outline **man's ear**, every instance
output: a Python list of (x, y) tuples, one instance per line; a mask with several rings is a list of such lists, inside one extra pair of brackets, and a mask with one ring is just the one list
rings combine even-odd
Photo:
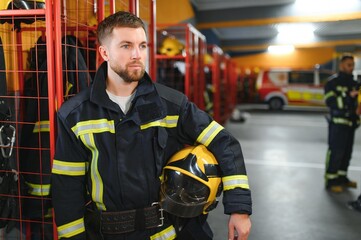
[(109, 60), (108, 51), (107, 47), (103, 45), (99, 46), (98, 50), (100, 54), (104, 61), (108, 61)]

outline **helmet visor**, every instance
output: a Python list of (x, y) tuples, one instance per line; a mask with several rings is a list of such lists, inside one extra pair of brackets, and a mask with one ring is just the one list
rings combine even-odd
[(202, 214), (205, 205), (206, 205), (210, 192), (209, 188), (207, 186), (193, 178), (190, 177), (178, 171), (169, 170), (165, 170), (164, 175), (164, 180), (161, 191), (162, 197), (162, 206), (164, 210), (174, 215), (182, 217), (194, 217)]
[(204, 203), (207, 201), (210, 191), (208, 187), (195, 179), (188, 176), (178, 171), (171, 171), (165, 170), (165, 176), (164, 191), (166, 195), (167, 195), (175, 201), (182, 203), (189, 204), (197, 204)]

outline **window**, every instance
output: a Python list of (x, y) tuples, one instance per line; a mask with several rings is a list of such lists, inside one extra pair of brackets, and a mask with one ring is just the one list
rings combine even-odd
[(289, 84), (306, 84), (313, 85), (314, 83), (314, 74), (315, 73), (311, 72), (293, 71), (289, 73)]

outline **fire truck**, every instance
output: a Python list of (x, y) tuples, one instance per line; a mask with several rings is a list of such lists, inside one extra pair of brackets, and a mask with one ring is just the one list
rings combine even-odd
[(324, 99), (324, 93), (323, 86), (327, 80), (334, 72), (327, 70), (311, 69), (313, 70), (277, 69), (260, 70), (256, 83), (259, 100), (264, 103), (267, 103), (270, 110), (281, 110), (284, 106), (289, 105), (316, 106), (325, 106)]

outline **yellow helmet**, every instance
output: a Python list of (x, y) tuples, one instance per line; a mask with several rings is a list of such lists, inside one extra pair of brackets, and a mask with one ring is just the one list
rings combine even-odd
[(161, 205), (164, 210), (173, 215), (186, 218), (198, 216), (202, 214), (206, 214), (217, 206), (218, 201), (217, 197), (221, 194), (223, 187), (221, 179), (220, 169), (217, 161), (212, 153), (208, 151), (206, 147), (202, 145), (187, 147), (174, 154), (163, 169), (161, 189)]
[[(45, 0), (3, 0), (1, 1), (0, 2), (0, 10), (11, 9), (22, 9), (26, 10), (35, 9), (45, 9)], [(2, 24), (6, 22), (7, 23), (13, 24), (14, 22), (14, 27), (15, 29), (19, 29), (21, 23), (32, 24), (35, 20), (35, 19), (31, 17), (15, 17), (13, 21), (13, 18), (7, 18), (6, 17), (4, 18), (0, 18), (0, 23)], [(44, 18), (36, 18), (39, 20), (44, 20)]]
[(166, 37), (162, 42), (162, 44), (159, 50), (160, 54), (166, 55), (169, 56), (173, 56), (177, 55), (182, 54), (183, 48), (184, 50), (184, 45), (174, 37)]
[(206, 53), (205, 55), (204, 53), (204, 63), (207, 64), (212, 64), (213, 62), (213, 58), (211, 54)]
[(45, 7), (45, 0), (4, 0), (0, 1), (0, 10), (10, 9), (14, 8), (15, 9), (27, 9), (25, 10), (34, 9), (44, 9)]

